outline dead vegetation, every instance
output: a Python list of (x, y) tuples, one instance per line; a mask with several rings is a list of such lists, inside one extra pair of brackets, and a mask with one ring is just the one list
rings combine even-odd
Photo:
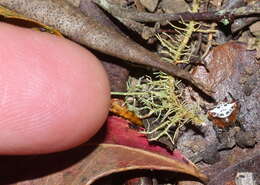
[[(112, 95), (122, 98), (127, 109), (144, 122), (143, 132), (154, 143), (162, 145), (171, 150), (177, 149), (195, 163), (208, 170), (208, 175), (212, 177), (220, 172), (216, 165), (211, 168), (207, 165), (225, 161), (230, 152), (236, 163), (240, 158), (236, 156), (239, 151), (238, 147), (247, 148), (248, 152), (254, 154), (260, 140), (259, 88), (260, 24), (260, 3), (256, 0), (250, 1), (228, 0), (195, 0), (191, 1), (177, 0), (94, 0), (95, 4), (87, 0), (75, 1), (70, 2), (76, 7), (71, 5), (66, 9), (62, 8), (66, 1), (38, 0), (11, 0), (0, 0), (0, 5), (23, 14), (28, 17), (53, 27), (72, 40), (90, 48), (120, 59), (116, 64), (105, 64), (111, 79), (113, 90)], [(224, 101), (231, 104), (230, 93), (240, 104), (240, 110), (233, 124), (221, 129), (208, 118), (207, 110)], [(145, 66), (145, 70), (138, 70), (137, 67), (121, 64), (124, 60)], [(51, 7), (56, 14), (52, 15), (48, 12), (38, 11), (44, 7)], [(102, 60), (108, 59), (97, 52), (98, 57)], [(67, 19), (71, 20), (69, 25), (64, 23)], [(126, 82), (128, 71), (131, 75)], [(110, 15), (110, 19), (105, 15), (103, 11)], [(125, 92), (122, 84), (127, 84)], [(129, 37), (140, 43), (133, 42)], [(61, 19), (61, 24), (56, 20)], [(125, 75), (119, 75), (122, 71)], [(119, 34), (117, 30), (123, 31)], [(253, 171), (255, 177), (257, 172)], [(120, 83), (120, 88), (116, 87)], [(216, 169), (213, 173), (211, 169)]]

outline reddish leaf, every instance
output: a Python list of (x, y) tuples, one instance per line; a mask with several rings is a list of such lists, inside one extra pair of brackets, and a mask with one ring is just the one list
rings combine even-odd
[(104, 143), (108, 143), (115, 144), (123, 145), (131, 147), (138, 148), (146, 150), (160, 154), (170, 158), (175, 159), (182, 161), (186, 163), (190, 163), (188, 159), (187, 159), (177, 150), (171, 152), (160, 146), (156, 145), (149, 144), (149, 143), (145, 135), (129, 127), (128, 121), (125, 120), (119, 117), (114, 116), (110, 116), (107, 120), (105, 130), (103, 130), (105, 136)]
[(90, 143), (100, 140), (100, 136), (103, 137), (102, 143), (106, 143), (122, 145), (137, 148), (159, 154), (163, 157), (164, 156), (178, 162), (179, 163), (186, 164), (193, 168), (197, 169), (195, 165), (184, 156), (177, 150), (171, 152), (162, 147), (157, 145), (153, 145), (149, 143), (145, 135), (129, 127), (129, 123), (128, 121), (116, 116), (110, 116), (107, 120), (106, 124), (101, 133), (101, 135), (97, 135)]

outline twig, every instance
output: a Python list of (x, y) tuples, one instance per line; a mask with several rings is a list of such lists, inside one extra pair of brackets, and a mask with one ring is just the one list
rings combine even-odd
[(260, 17), (249, 17), (247, 18), (243, 18), (235, 20), (233, 24), (231, 25), (231, 29), (232, 33), (234, 33), (238, 32), (244, 28), (247, 27), (252, 24), (258, 21), (260, 21)]
[[(212, 33), (209, 33), (208, 36), (208, 40), (205, 51), (204, 52), (201, 58), (202, 60), (203, 62), (205, 58), (208, 54), (212, 46), (213, 37), (214, 37)], [(210, 29), (215, 30), (215, 27), (218, 25), (215, 23), (211, 23), (210, 28)], [(217, 10), (219, 10), (222, 3), (222, 1), (218, 1), (219, 3), (217, 5)], [(230, 5), (229, 7), (228, 4), (227, 3), (227, 9), (230, 7), (233, 7)], [(208, 71), (207, 67), (206, 68)], [(205, 65), (205, 62), (204, 63)]]
[(256, 2), (249, 5), (238, 8), (233, 9), (231, 10), (227, 9), (223, 9), (218, 11), (209, 12), (195, 13), (187, 12), (172, 14), (159, 14), (153, 13), (137, 12), (135, 11), (122, 8), (119, 5), (115, 4), (108, 3), (108, 1), (106, 0), (91, 0), (94, 2), (104, 9), (109, 13), (115, 17), (118, 18), (122, 18), (134, 20), (140, 22), (150, 22), (167, 21), (165, 20), (172, 21), (181, 21), (179, 20), (188, 21), (209, 21), (218, 22), (225, 19), (229, 21), (231, 21), (237, 18), (239, 18), (249, 16), (255, 16), (260, 14), (260, 2)]
[(138, 22), (137, 22), (133, 20), (122, 18), (117, 19), (127, 27), (133, 31), (138, 33), (138, 34), (142, 36), (143, 39), (147, 40), (153, 36), (156, 32), (156, 28), (147, 26), (145, 24)]

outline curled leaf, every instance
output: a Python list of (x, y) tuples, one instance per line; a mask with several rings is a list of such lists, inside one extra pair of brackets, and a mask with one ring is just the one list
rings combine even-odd
[(206, 183), (207, 177), (196, 168), (194, 166), (153, 153), (139, 149), (137, 149), (120, 145), (108, 144), (100, 144), (98, 145), (90, 145), (84, 146), (65, 152), (47, 155), (33, 156), (25, 157), (3, 156), (0, 158), (1, 164), (0, 171), (2, 175), (0, 182), (2, 184), (12, 184), (16, 185), (20, 184), (35, 185), (43, 185), (41, 184), (50, 185), (91, 185), (97, 180), (103, 177), (116, 173), (137, 170), (162, 170), (170, 172), (174, 172), (173, 175), (177, 172), (188, 174), (198, 178)]
[[(207, 182), (207, 177), (203, 174), (195, 167), (184, 163), (177, 160), (173, 160), (164, 156), (153, 153), (139, 149), (137, 149), (120, 145), (108, 144), (101, 144), (87, 157), (88, 163), (87, 168), (85, 168), (84, 179), (85, 184), (92, 184), (96, 180), (101, 177), (111, 174), (131, 170), (138, 170), (142, 169), (153, 170), (163, 170), (175, 172), (179, 172), (191, 175), (196, 177), (203, 181)], [(79, 184), (80, 179), (76, 180), (74, 184)], [(82, 176), (81, 181), (82, 183)]]
[[(148, 141), (145, 135), (129, 127), (129, 125), (127, 121), (121, 118), (114, 116), (109, 116), (105, 125), (103, 129), (100, 134), (93, 138), (93, 140), (89, 142), (92, 143), (99, 141), (102, 139), (102, 143), (116, 144), (115, 146), (119, 145), (126, 146), (131, 150), (122, 155), (122, 161), (123, 157), (127, 165), (128, 161), (135, 160), (139, 158), (144, 158), (144, 164), (135, 169), (148, 169), (144, 167), (150, 165), (156, 170), (162, 170), (164, 162), (157, 166), (153, 166), (154, 164), (153, 158), (148, 158), (152, 155), (156, 155), (158, 157), (157, 162), (161, 160), (168, 159), (174, 167), (169, 171), (183, 172), (201, 179), (201, 180), (206, 181), (207, 177), (199, 171), (199, 169), (190, 161), (177, 150), (171, 152), (160, 146), (151, 144)], [(141, 153), (135, 152), (137, 153), (131, 153), (132, 149), (134, 152), (136, 148)], [(182, 171), (177, 171), (181, 169), (181, 168), (186, 170)], [(180, 167), (180, 166), (184, 165), (184, 168)], [(175, 162), (177, 166), (173, 164)], [(178, 169), (172, 169), (176, 167)]]

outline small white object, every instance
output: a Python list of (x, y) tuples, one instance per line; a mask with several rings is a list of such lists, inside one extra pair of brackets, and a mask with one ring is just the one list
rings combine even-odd
[(209, 112), (213, 117), (220, 118), (226, 118), (230, 116), (235, 109), (236, 105), (236, 102), (232, 103), (226, 103), (222, 102), (220, 103), (215, 107), (211, 110)]

